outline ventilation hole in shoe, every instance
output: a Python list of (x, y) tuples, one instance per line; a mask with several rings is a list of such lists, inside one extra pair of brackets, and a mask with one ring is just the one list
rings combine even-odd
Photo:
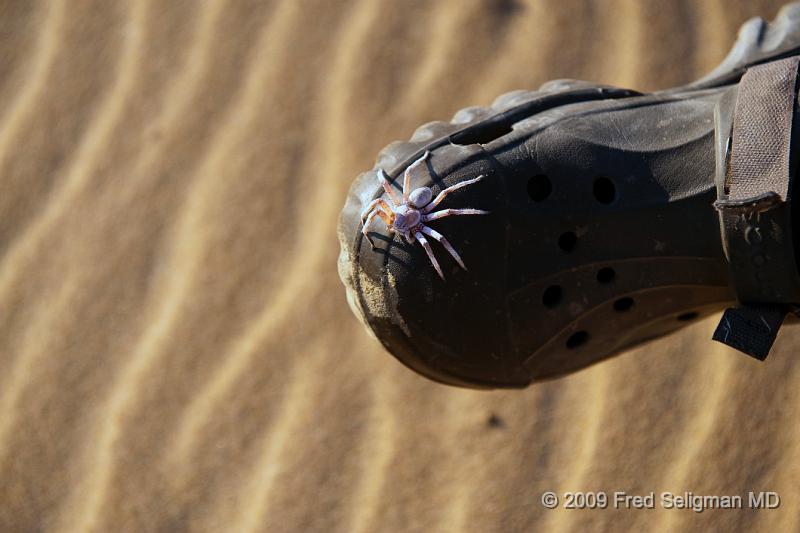
[(597, 201), (604, 204), (611, 204), (616, 198), (616, 188), (613, 182), (609, 178), (601, 177), (594, 180), (593, 191), (594, 195)]
[(628, 297), (624, 297), (619, 299), (614, 302), (613, 306), (616, 312), (624, 312), (628, 311), (632, 308), (634, 304), (634, 300)]
[(566, 252), (569, 252), (573, 251), (577, 243), (577, 236), (574, 232), (566, 232), (561, 235), (558, 240), (558, 244), (561, 249)]
[(677, 316), (677, 320), (680, 321), (690, 321), (695, 319), (699, 316), (698, 312), (691, 311), (693, 312), (687, 312)]
[(537, 175), (530, 178), (527, 185), (527, 191), (532, 201), (539, 202), (544, 200), (552, 193), (552, 185), (549, 179), (546, 175)]
[(615, 269), (608, 267), (606, 267), (599, 270), (596, 277), (598, 282), (602, 284), (606, 284), (609, 283), (615, 279)]
[(549, 308), (553, 308), (561, 301), (562, 295), (562, 290), (561, 286), (557, 285), (552, 285), (545, 290), (542, 297), (542, 301), (545, 306)]
[(513, 131), (511, 125), (503, 123), (489, 123), (487, 124), (481, 124), (467, 128), (451, 136), (450, 140), (453, 144), (462, 145), (485, 144), (490, 142), (504, 135)]
[(578, 331), (574, 333), (567, 339), (566, 344), (567, 348), (573, 349), (578, 347), (586, 343), (589, 338), (589, 334), (585, 331)]

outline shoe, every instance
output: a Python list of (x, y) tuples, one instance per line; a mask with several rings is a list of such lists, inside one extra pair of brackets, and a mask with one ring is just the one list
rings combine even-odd
[[(785, 316), (798, 310), (800, 282), (794, 251), (798, 234), (791, 216), (792, 178), (798, 160), (791, 144), (796, 95), (797, 56), (800, 52), (800, 4), (786, 5), (772, 24), (756, 18), (746, 23), (728, 57), (706, 77), (684, 87), (649, 93), (573, 80), (550, 81), (537, 91), (516, 91), (499, 97), (489, 108), (473, 107), (458, 111), (449, 123), (435, 122), (419, 127), (409, 142), (395, 142), (381, 152), (373, 169), (360, 175), (351, 188), (337, 228), (340, 241), (339, 271), (352, 310), (390, 353), (413, 370), (444, 384), (483, 388), (525, 387), (530, 383), (571, 373), (727, 308), (714, 338), (763, 360)], [(751, 151), (770, 147), (762, 159)], [(754, 184), (747, 181), (748, 171), (759, 176)], [(758, 180), (772, 172), (769, 184)]]

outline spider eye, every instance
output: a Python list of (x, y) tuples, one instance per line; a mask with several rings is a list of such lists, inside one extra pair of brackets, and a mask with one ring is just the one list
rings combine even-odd
[(426, 187), (422, 187), (412, 191), (409, 197), (409, 203), (413, 206), (418, 208), (426, 205), (431, 202), (432, 196), (432, 192), (430, 188)]

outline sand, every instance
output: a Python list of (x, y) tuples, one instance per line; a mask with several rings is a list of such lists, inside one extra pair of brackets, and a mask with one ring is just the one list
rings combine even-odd
[[(416, 126), (519, 88), (534, 88), (551, 78), (571, 77), (650, 90), (687, 82), (709, 70), (726, 54), (739, 25), (752, 15), (774, 16), (780, 1), (505, 0), (213, 2), (9, 0), (0, 4), (0, 489), (0, 532), (252, 531), (437, 532), (640, 530), (793, 531), (799, 529), (800, 405), (799, 328), (782, 331), (777, 348), (763, 365), (710, 341), (714, 319), (566, 378), (517, 391), (484, 392), (447, 388), (415, 375), (386, 354), (352, 315), (336, 272), (336, 219), (351, 181), (388, 142), (409, 137)], [(538, 502), (545, 490), (744, 494), (751, 489), (779, 492), (781, 508), (756, 511), (549, 511)]]

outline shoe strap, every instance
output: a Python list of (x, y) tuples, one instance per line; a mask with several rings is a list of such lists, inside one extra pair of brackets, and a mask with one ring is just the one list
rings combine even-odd
[(760, 359), (765, 358), (791, 305), (800, 301), (800, 280), (795, 260), (792, 238), (791, 201), (792, 140), (797, 92), (798, 56), (751, 67), (741, 78), (736, 99), (723, 189), (714, 205), (719, 210), (724, 244), (740, 306), (729, 309), (725, 312), (713, 338)]

